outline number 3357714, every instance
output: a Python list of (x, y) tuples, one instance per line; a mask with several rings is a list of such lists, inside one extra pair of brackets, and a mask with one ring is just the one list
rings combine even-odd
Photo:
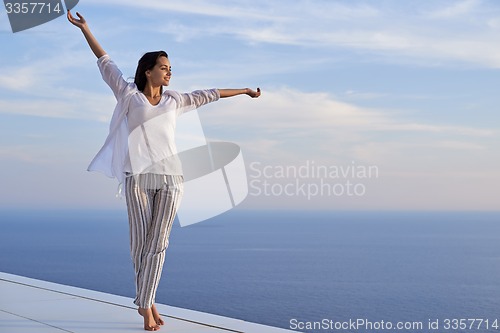
[(18, 2), (12, 3), (6, 2), (5, 7), (8, 14), (49, 14), (54, 12), (59, 14), (62, 10), (59, 2), (52, 6), (51, 7), (51, 3), (39, 2), (31, 2), (27, 3), (27, 2), (20, 3)]

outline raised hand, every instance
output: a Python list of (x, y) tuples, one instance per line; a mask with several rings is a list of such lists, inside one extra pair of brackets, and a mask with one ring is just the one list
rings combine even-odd
[(251, 96), (249, 97), (256, 98), (260, 96), (261, 94), (261, 92), (260, 88), (256, 88), (258, 89), (255, 91), (249, 88), (248, 87), (246, 95)]
[(77, 15), (79, 19), (76, 19), (71, 13), (69, 9), (67, 12), (67, 15), (68, 21), (77, 27), (83, 30), (83, 29), (88, 28), (87, 23), (84, 17), (78, 12), (76, 12), (76, 16)]
[(68, 21), (77, 27), (80, 28), (92, 51), (98, 59), (106, 53), (91, 32), (84, 17), (80, 13), (76, 12), (78, 19), (72, 16), (71, 12), (68, 9), (67, 15)]
[(261, 94), (260, 88), (257, 88), (257, 92), (249, 88), (244, 88), (242, 89), (218, 89), (220, 93), (220, 97), (223, 98), (232, 97), (237, 95), (241, 95), (245, 94), (253, 98), (258, 98)]

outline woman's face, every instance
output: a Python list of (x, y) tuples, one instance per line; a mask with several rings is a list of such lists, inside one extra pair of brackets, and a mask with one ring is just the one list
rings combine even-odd
[(149, 83), (154, 86), (168, 86), (171, 76), (171, 67), (170, 62), (168, 58), (161, 55), (157, 60), (156, 65), (150, 70), (146, 71), (146, 75)]

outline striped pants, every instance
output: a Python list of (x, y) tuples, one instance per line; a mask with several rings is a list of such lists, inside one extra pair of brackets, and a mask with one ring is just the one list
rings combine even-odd
[(125, 189), (130, 231), (130, 240), (131, 256), (135, 272), (136, 292), (135, 304), (142, 308), (149, 308), (153, 305), (165, 258), (165, 252), (169, 242), (169, 237), (173, 222), (183, 194), (183, 177), (179, 175), (140, 174), (127, 177), (125, 181)]

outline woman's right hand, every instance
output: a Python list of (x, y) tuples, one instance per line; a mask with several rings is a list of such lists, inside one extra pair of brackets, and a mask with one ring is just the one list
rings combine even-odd
[(68, 10), (67, 15), (68, 21), (77, 27), (83, 30), (83, 29), (87, 28), (87, 24), (86, 21), (82, 15), (78, 12), (76, 12), (76, 16), (77, 15), (79, 19), (77, 19), (71, 14), (70, 10)]
[(80, 13), (76, 12), (78, 19), (72, 16), (71, 12), (68, 9), (67, 15), (68, 21), (77, 27), (80, 28), (90, 47), (95, 56), (99, 58), (106, 54), (106, 53), (99, 43), (93, 35), (90, 30), (85, 19)]

